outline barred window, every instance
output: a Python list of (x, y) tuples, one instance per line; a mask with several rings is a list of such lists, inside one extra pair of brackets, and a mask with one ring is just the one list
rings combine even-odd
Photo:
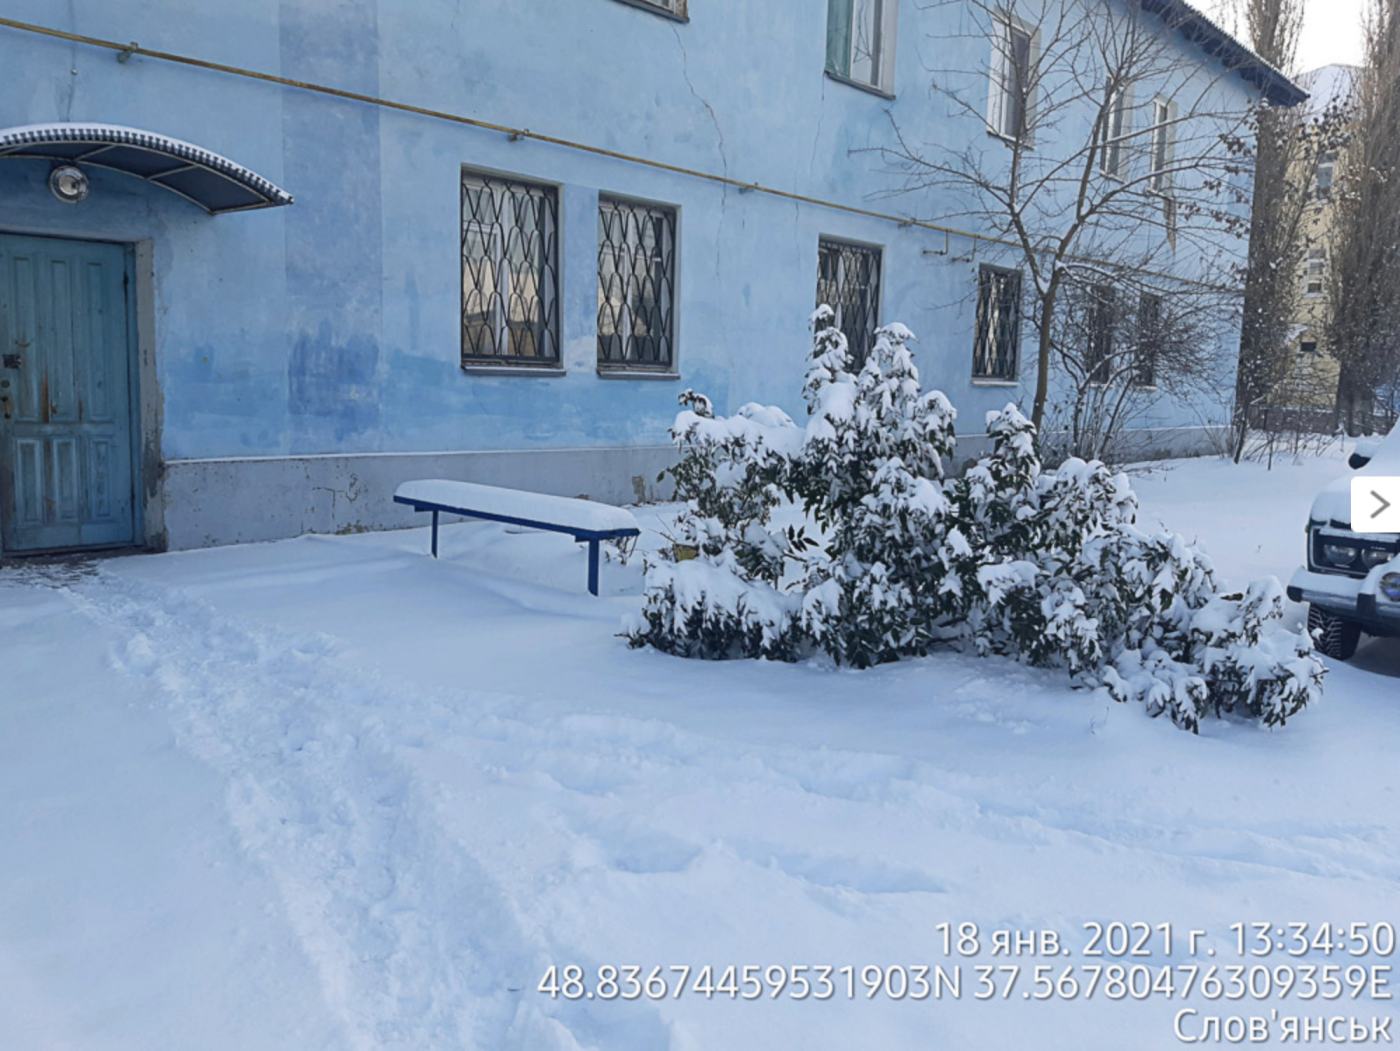
[(671, 369), (674, 365), (674, 316), (677, 212), (672, 208), (601, 197), (599, 207), (598, 320), (598, 367)]
[(879, 324), (881, 249), (824, 239), (819, 242), (819, 268), (816, 299), (817, 305), (828, 305), (835, 311), (835, 325), (845, 334), (852, 361), (856, 368), (862, 367), (873, 345), (874, 330)]
[(462, 366), (485, 364), (555, 366), (559, 365), (558, 306), (558, 201), (556, 188), (498, 176), (462, 173)]
[(1152, 293), (1141, 293), (1137, 319), (1137, 349), (1134, 385), (1143, 388), (1151, 388), (1156, 386), (1156, 367), (1163, 346), (1164, 334), (1162, 312), (1163, 296)]
[(1115, 290), (1110, 286), (1103, 284), (1096, 284), (1089, 287), (1087, 310), (1087, 341), (1084, 364), (1089, 383), (1107, 385), (1113, 378), (1113, 359), (1116, 316)]
[(973, 378), (1017, 380), (1020, 330), (1021, 273), (1016, 270), (1010, 270), (983, 264), (979, 271), (973, 366)]

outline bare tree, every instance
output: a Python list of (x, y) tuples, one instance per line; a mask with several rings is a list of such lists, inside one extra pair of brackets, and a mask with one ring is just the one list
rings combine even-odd
[[(1277, 396), (1294, 393), (1294, 329), (1299, 307), (1299, 276), (1308, 242), (1308, 216), (1317, 198), (1313, 177), (1319, 153), (1335, 147), (1336, 117), (1334, 109), (1313, 120), (1302, 107), (1263, 106), (1254, 111), (1256, 147), (1250, 234), (1230, 448), (1236, 462), (1244, 456), (1252, 429), (1266, 417)], [(1302, 21), (1302, 0), (1242, 0), (1244, 20), (1253, 49), (1272, 65), (1291, 74), (1295, 71), (1298, 39)]]
[(1144, 453), (1127, 442), (1128, 424), (1144, 420), (1161, 393), (1187, 401), (1219, 387), (1222, 377), (1218, 348), (1234, 317), (1235, 296), (1229, 292), (1118, 271), (1100, 273), (1091, 280), (1081, 268), (1062, 283), (1051, 331), (1052, 361), (1062, 380), (1046, 411), (1045, 439), (1051, 455), (1121, 461)]
[(1336, 382), (1333, 374), (1319, 364), (1325, 353), (1314, 343), (1308, 344), (1291, 360), (1289, 371), (1272, 385), (1269, 394), (1252, 407), (1247, 438), (1239, 445), (1239, 430), (1232, 430), (1230, 452), (1238, 459), (1258, 460), (1272, 466), (1276, 457), (1287, 455), (1295, 458), (1305, 453), (1318, 454), (1333, 446), (1336, 440), (1335, 398)]
[(1369, 430), (1378, 392), (1395, 385), (1400, 376), (1400, 0), (1371, 0), (1366, 22), (1366, 62), (1358, 78), (1349, 115), (1350, 135), (1340, 178), (1328, 291), (1330, 311), (1328, 339), (1341, 368), (1336, 404), (1349, 434)]
[(937, 0), (954, 33), (940, 43), (937, 53), (970, 56), (963, 67), (934, 70), (934, 96), (980, 129), (969, 144), (914, 141), (895, 122), (893, 145), (880, 151), (904, 179), (898, 193), (938, 188), (989, 236), (978, 250), (1007, 258), (1029, 273), (1037, 338), (1033, 421), (1043, 429), (1056, 355), (1059, 307), (1069, 285), (1110, 279), (1219, 289), (1233, 282), (1231, 241), (1248, 230), (1249, 111), (1223, 82), (1237, 74), (1202, 61), (1178, 32), (1192, 13), (1154, 14), (1139, 5), (1083, 0)]

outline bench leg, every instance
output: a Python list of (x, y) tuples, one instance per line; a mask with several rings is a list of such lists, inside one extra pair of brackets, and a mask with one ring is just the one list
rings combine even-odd
[(600, 541), (594, 539), (589, 542), (588, 591), (594, 596), (599, 595), (599, 571)]
[(432, 513), (432, 539), (431, 543), (432, 557), (438, 558), (438, 538), (439, 512), (435, 509)]

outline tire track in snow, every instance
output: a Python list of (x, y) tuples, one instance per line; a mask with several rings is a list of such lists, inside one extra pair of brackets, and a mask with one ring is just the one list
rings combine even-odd
[(544, 949), (526, 944), (513, 905), (473, 859), (438, 831), (436, 807), (374, 712), (388, 704), (399, 710), (421, 705), (421, 695), (341, 666), (335, 642), (327, 636), (296, 636), (241, 624), (179, 591), (104, 575), (65, 590), (79, 610), (119, 638), (113, 660), (122, 671), (157, 683), (181, 744), (227, 778), (227, 809), (245, 852), (274, 876), (289, 919), (318, 975), (325, 1002), (343, 1021), (347, 1047), (357, 1050), (490, 1048), (573, 1051), (579, 1046), (565, 1027), (531, 1006)]

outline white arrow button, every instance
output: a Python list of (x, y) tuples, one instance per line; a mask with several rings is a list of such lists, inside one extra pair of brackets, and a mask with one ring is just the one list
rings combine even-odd
[(1400, 533), (1400, 477), (1363, 476), (1353, 478), (1351, 488), (1351, 527), (1353, 531), (1364, 533)]

